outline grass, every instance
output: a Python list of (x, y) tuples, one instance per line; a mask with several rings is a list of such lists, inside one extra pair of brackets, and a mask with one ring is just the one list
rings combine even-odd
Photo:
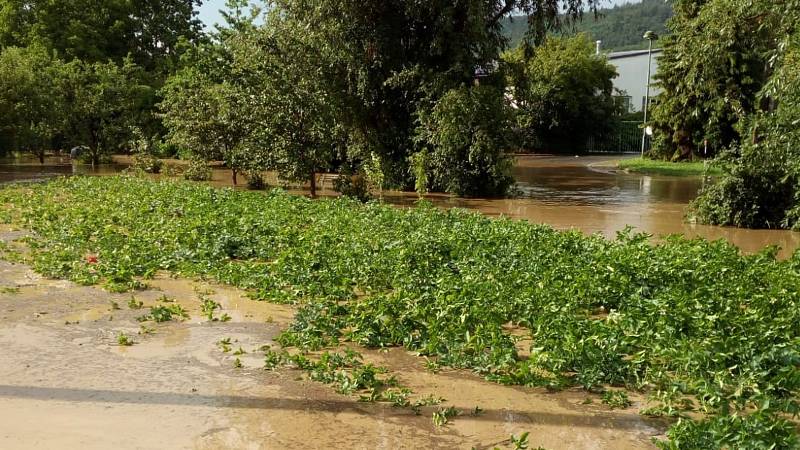
[[(408, 210), (372, 203), (364, 205), (344, 199), (313, 201), (278, 191), (263, 194), (215, 188), (177, 181), (156, 182), (129, 177), (63, 178), (43, 185), (11, 187), (0, 190), (0, 204), (9, 205), (2, 217), (34, 232), (29, 261), (40, 274), (94, 284), (116, 277), (124, 282), (161, 271), (220, 282), (246, 290), (252, 299), (296, 304), (295, 322), (277, 338), (282, 346), (295, 348), (299, 355), (335, 348), (346, 342), (372, 348), (402, 346), (436, 362), (436, 366), (469, 369), (491, 381), (508, 385), (642, 391), (661, 407), (652, 414), (672, 418), (691, 408), (692, 416), (675, 422), (661, 448), (794, 448), (800, 444), (792, 418), (800, 411), (800, 256), (778, 262), (775, 249), (745, 257), (730, 243), (672, 237), (651, 245), (648, 236), (626, 231), (613, 240), (507, 219), (492, 219), (459, 209), (442, 211), (424, 203)], [(333, 358), (315, 377), (342, 392), (358, 392), (373, 383), (389, 383), (378, 369), (365, 364), (329, 371)], [(508, 323), (524, 330), (533, 344), (527, 357), (516, 349), (517, 336), (504, 331)], [(283, 366), (286, 358), (278, 353), (267, 356), (266, 367)], [(606, 403), (623, 406), (626, 397), (610, 393)], [(320, 361), (291, 361), (312, 371)], [(98, 254), (98, 263), (87, 264), (85, 254)], [(231, 340), (218, 343), (225, 352), (233, 351)], [(403, 403), (403, 394), (391, 393), (391, 401)]]
[(712, 165), (708, 162), (673, 162), (654, 160), (643, 158), (633, 158), (620, 160), (616, 162), (618, 168), (632, 173), (636, 173), (658, 175), (681, 176), (708, 176), (721, 174), (720, 169)]

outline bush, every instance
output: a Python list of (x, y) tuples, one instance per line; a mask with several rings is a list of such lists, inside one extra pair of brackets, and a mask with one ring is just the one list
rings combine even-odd
[(212, 178), (212, 170), (206, 161), (194, 158), (190, 160), (188, 167), (184, 170), (183, 175), (184, 179), (192, 181), (210, 181)]
[(243, 172), (243, 173), (247, 181), (247, 185), (248, 189), (253, 190), (265, 190), (268, 186), (261, 170), (247, 170)]
[(354, 174), (350, 174), (349, 172), (342, 172), (336, 179), (333, 184), (334, 190), (340, 193), (344, 196), (358, 200), (365, 203), (371, 199), (367, 178), (362, 174), (358, 173)]
[(755, 115), (751, 117), (747, 141), (740, 145), (740, 151), (724, 154), (722, 166), (724, 173), (718, 183), (703, 190), (692, 206), (692, 213), (697, 220), (704, 223), (754, 228), (779, 228), (800, 229), (800, 130), (797, 125), (800, 120), (800, 32), (788, 40), (785, 53), (778, 61), (778, 68), (763, 92), (777, 101), (777, 108), (772, 112)]
[(510, 108), (505, 102), (503, 92), (494, 86), (473, 86), (451, 90), (441, 98), (430, 112), (420, 114), (420, 125), (417, 131), (417, 139), (422, 145), (430, 148), (428, 162), (428, 180), (433, 190), (443, 191), (463, 196), (494, 195), (500, 196), (506, 194), (513, 181), (511, 173), (512, 161), (505, 153), (511, 148)]
[(163, 166), (163, 162), (155, 156), (148, 153), (138, 153), (133, 156), (133, 163), (132, 168), (136, 171), (141, 171), (147, 173), (157, 174), (161, 173)]
[(166, 159), (179, 157), (180, 149), (177, 145), (171, 143), (165, 142), (161, 142), (156, 145), (155, 153), (157, 157)]

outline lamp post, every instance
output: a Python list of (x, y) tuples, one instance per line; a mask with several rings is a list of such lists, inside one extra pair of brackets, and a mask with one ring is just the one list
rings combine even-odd
[(658, 40), (658, 35), (652, 31), (647, 31), (642, 38), (648, 40), (648, 63), (647, 67), (646, 90), (645, 100), (643, 108), (644, 115), (643, 122), (643, 131), (641, 152), (642, 158), (646, 149), (647, 126), (649, 102), (651, 73), (652, 57), (652, 49), (653, 41)]

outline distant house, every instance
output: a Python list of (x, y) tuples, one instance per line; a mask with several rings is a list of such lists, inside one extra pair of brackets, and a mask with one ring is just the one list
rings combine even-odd
[[(615, 88), (623, 93), (617, 96), (628, 112), (637, 112), (642, 111), (645, 100), (648, 56), (648, 50), (636, 50), (632, 51), (608, 53), (609, 62), (617, 68), (618, 76), (613, 82)], [(658, 59), (662, 53), (662, 49), (654, 49), (651, 66), (651, 84), (650, 93), (651, 99), (660, 93), (659, 89), (652, 85), (658, 66)]]

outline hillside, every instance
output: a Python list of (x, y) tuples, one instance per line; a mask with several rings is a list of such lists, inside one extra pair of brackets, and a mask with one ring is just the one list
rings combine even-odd
[[(591, 14), (586, 14), (583, 20), (563, 30), (562, 34), (572, 34), (582, 32), (587, 32), (593, 40), (603, 40), (603, 49), (616, 51), (642, 48), (646, 48), (646, 44), (642, 37), (645, 31), (652, 30), (663, 36), (666, 32), (666, 22), (674, 14), (670, 3), (663, 0), (644, 0), (640, 3), (623, 5), (599, 10), (597, 19)], [(527, 26), (524, 15), (506, 19), (503, 24), (506, 34), (510, 39), (511, 48), (517, 46), (524, 36)]]

